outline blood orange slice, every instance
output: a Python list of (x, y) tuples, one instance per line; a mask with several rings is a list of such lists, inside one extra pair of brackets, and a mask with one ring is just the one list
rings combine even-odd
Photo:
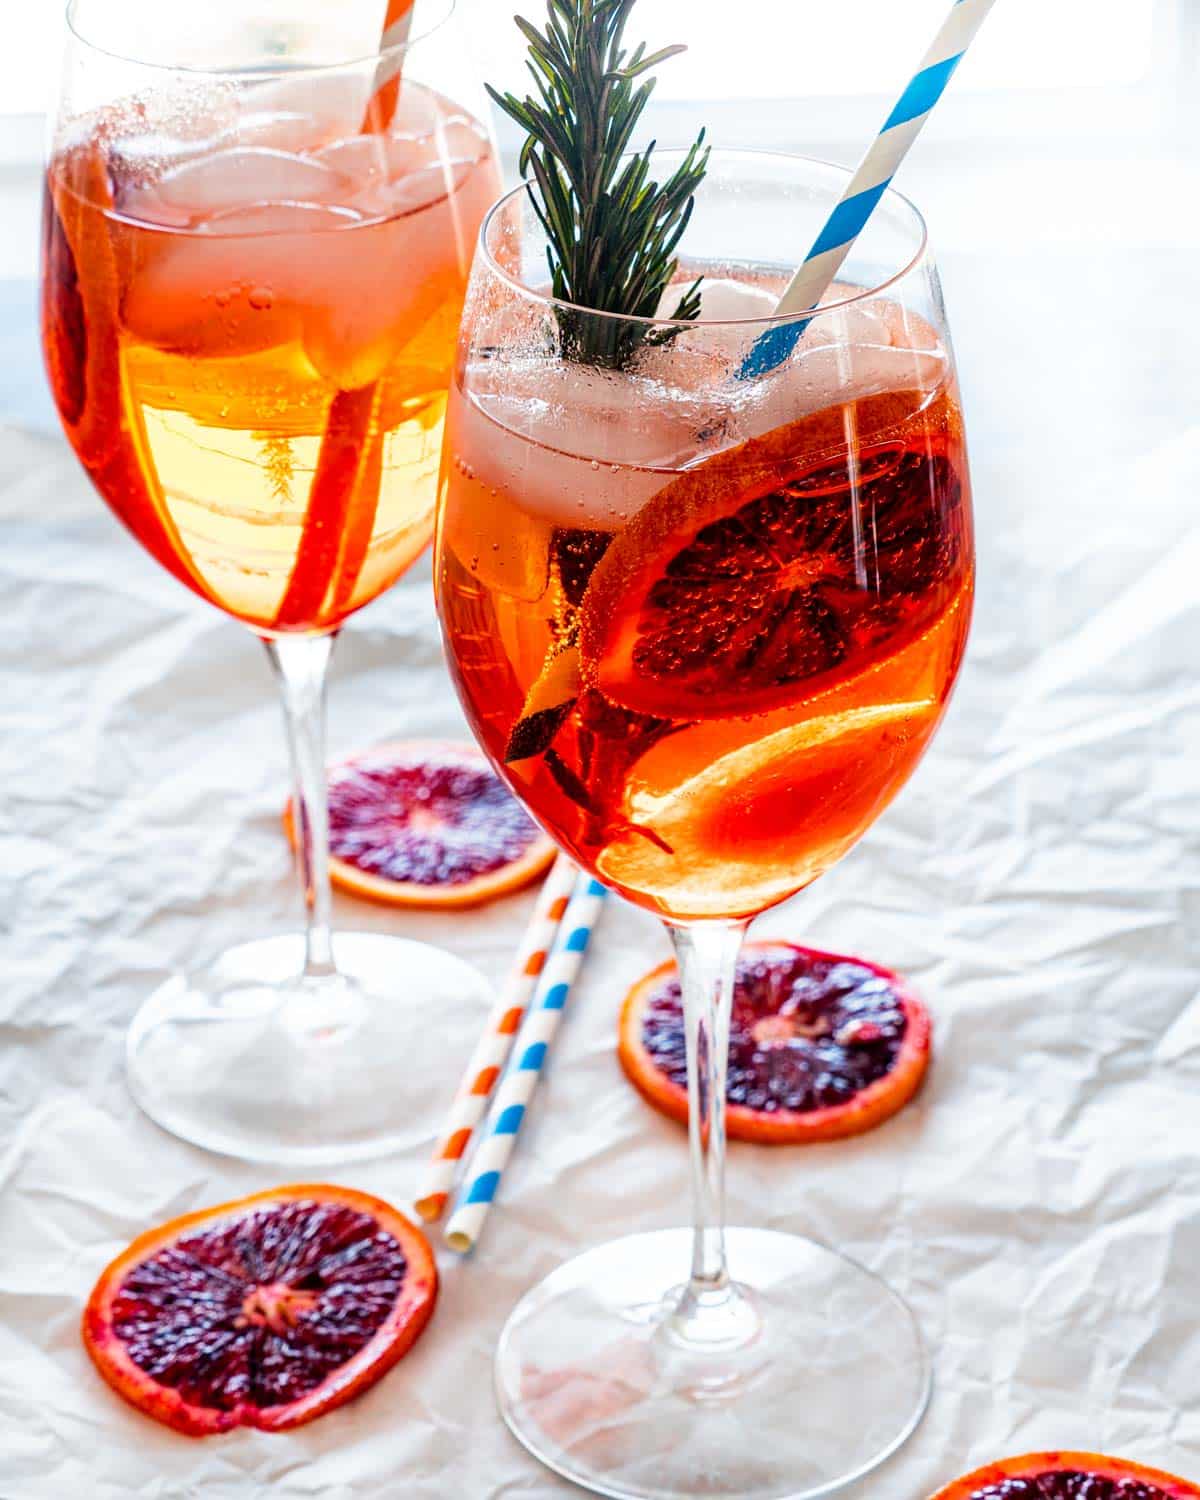
[[(443, 742), (413, 742), (386, 745), (347, 758), (328, 769), (331, 875), (334, 884), (351, 893), (396, 906), (451, 909), (478, 904), (511, 892), (532, 881), (554, 859), (555, 847), (512, 796), (480, 752), (471, 745)], [(290, 799), (283, 815), (290, 840), (296, 840)]]
[[(685, 472), (656, 495), (617, 536), (595, 568), (581, 607), (583, 674), (609, 698), (635, 711), (686, 720), (759, 713), (807, 697), (897, 648), (935, 619), (960, 590), (968, 556), (959, 424), (947, 397), (923, 409), (919, 392), (879, 395), (795, 421)], [(848, 430), (857, 432), (852, 455), (845, 450)]]
[[(769, 1144), (811, 1143), (863, 1133), (888, 1119), (913, 1097), (923, 1080), (930, 1056), (930, 1022), (923, 1004), (895, 974), (867, 961), (773, 940), (747, 944), (739, 960), (734, 994), (727, 1082), (727, 1132), (732, 1138)], [(688, 1109), (685, 1035), (680, 984), (675, 963), (669, 960), (642, 978), (627, 995), (620, 1018), (619, 1057), (626, 1074), (648, 1101), (665, 1114), (686, 1124)]]
[(943, 1488), (933, 1500), (1195, 1500), (1200, 1491), (1195, 1484), (1179, 1477), (1120, 1458), (1086, 1452), (1043, 1452), (1002, 1460), (979, 1469)]
[(438, 1290), (437, 1268), (422, 1232), (384, 1201), (343, 1187), (297, 1185), (268, 1191), (173, 1220), (139, 1237), (103, 1272), (88, 1301), (81, 1328), (86, 1349), (102, 1376), (118, 1394), (151, 1417), (188, 1435), (205, 1436), (244, 1426), (276, 1431), (302, 1425), (357, 1396), (387, 1372), (416, 1341), (432, 1313)]

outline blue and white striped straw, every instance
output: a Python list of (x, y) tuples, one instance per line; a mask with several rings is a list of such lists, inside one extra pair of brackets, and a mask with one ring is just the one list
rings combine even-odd
[(499, 1186), (528, 1105), (542, 1072), (547, 1052), (559, 1024), (572, 985), (578, 973), (607, 890), (591, 877), (580, 876), (560, 927), (558, 937), (542, 975), (532, 1005), (521, 1028), (516, 1045), (517, 1060), (498, 1087), (487, 1133), (474, 1154), (467, 1177), (445, 1231), (445, 1243), (458, 1252), (468, 1252), (476, 1244)]
[[(779, 302), (776, 314), (793, 314), (816, 308), (935, 106), (995, 0), (956, 0), (915, 74), (906, 87)], [(764, 375), (788, 358), (809, 324), (802, 319), (768, 329), (755, 343), (739, 370), (740, 380)]]

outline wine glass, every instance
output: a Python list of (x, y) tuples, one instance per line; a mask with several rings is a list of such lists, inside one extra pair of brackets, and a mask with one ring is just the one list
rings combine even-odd
[(449, 375), (475, 234), (501, 184), (481, 93), (469, 71), (449, 0), (423, 2), (380, 43), (381, 13), (302, 0), (245, 7), (235, 0), (177, 9), (153, 0), (72, 0), (60, 107), (46, 174), (42, 322), (47, 367), (64, 430), (102, 497), (152, 556), (184, 585), (261, 636), (281, 687), (294, 772), (294, 821), (308, 918), (306, 936), (259, 939), (222, 954), (207, 972), (170, 980), (141, 1007), (128, 1036), (128, 1072), (137, 1101), (161, 1125), (190, 1141), (234, 1155), (301, 1161), (342, 1161), (387, 1150), (398, 1141), (397, 1079), (422, 1075), (421, 1048), (438, 1042), (405, 1001), (419, 996), (421, 1018), (486, 1005), (485, 985), (473, 969), (431, 947), (372, 934), (331, 934), (323, 711), (326, 670), (341, 623), (393, 583), (430, 540)]
[[(928, 1398), (929, 1366), (914, 1318), (894, 1290), (837, 1251), (786, 1232), (724, 1227), (725, 1076), (734, 965), (748, 920), (807, 886), (851, 847), (908, 779), (940, 722), (963, 655), (973, 596), (973, 544), (966, 456), (954, 365), (936, 270), (916, 208), (888, 192), (817, 314), (801, 320), (773, 318), (774, 302), (846, 184), (842, 169), (793, 156), (715, 151), (683, 247), (679, 285), (705, 277), (700, 322), (625, 319), (555, 303), (546, 295), (546, 240), (523, 187), (502, 200), (484, 223), (469, 292), (446, 433), (435, 567), (439, 610), (455, 682), (478, 739), (515, 793), (569, 855), (613, 889), (664, 919), (681, 970), (687, 1031), (693, 1228), (634, 1235), (593, 1249), (562, 1266), (521, 1300), (501, 1336), (495, 1373), (502, 1412), (516, 1436), (553, 1469), (602, 1494), (660, 1500), (699, 1494), (757, 1500), (822, 1494), (877, 1465), (913, 1431)], [(785, 364), (746, 360), (765, 332), (806, 323)]]

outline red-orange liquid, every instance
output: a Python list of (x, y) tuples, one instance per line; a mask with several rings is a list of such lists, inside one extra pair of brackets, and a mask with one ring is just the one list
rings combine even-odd
[(517, 457), (523, 438), (503, 433), (512, 485), (488, 460), (502, 439), (482, 410), (456, 391), (448, 427), (437, 562), (439, 601), (455, 678), (476, 732), (529, 809), (580, 862), (641, 906), (678, 919), (751, 915), (809, 885), (857, 840), (908, 779), (941, 718), (963, 654), (971, 610), (973, 558), (967, 467), (955, 393), (944, 388), (875, 395), (802, 418), (677, 476), (628, 516), (604, 528), (563, 526), (525, 502), (518, 477), (538, 456)]
[[(391, 584), (431, 537), (448, 382), (475, 235), (500, 179), (485, 132), (439, 95), (405, 85), (430, 128), (427, 162), (412, 145), (407, 201), (385, 200), (376, 215), (361, 208), (381, 177), (369, 140), (338, 142), (327, 159), (314, 141), (313, 178), (332, 195), (313, 203), (267, 203), (213, 211), (211, 178), (202, 212), (188, 206), (184, 177), (126, 181), (128, 170), (101, 114), (89, 140), (55, 156), (46, 179), (43, 261), (43, 335), (52, 389), (68, 437), (106, 502), (159, 562), (197, 593), (265, 634), (329, 630)], [(243, 152), (231, 160), (257, 169), (270, 153)], [(447, 128), (456, 132), (454, 162), (440, 159)]]

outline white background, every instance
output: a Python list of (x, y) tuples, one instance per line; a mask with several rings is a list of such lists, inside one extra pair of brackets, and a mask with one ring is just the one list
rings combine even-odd
[[(735, 7), (696, 4), (694, 0), (640, 0), (633, 29), (655, 45), (686, 39), (691, 57), (664, 71), (659, 91), (666, 98), (710, 99), (848, 95), (886, 91), (902, 79), (903, 69), (947, 8), (946, 0), (839, 0), (743, 0)], [(1087, 0), (1002, 0), (989, 22), (988, 46), (963, 64), (959, 86), (970, 89), (1082, 86), (1137, 82), (1153, 69), (1157, 51), (1166, 49), (1178, 6), (1158, 0), (1132, 0), (1101, 10)], [(43, 110), (54, 85), (62, 7), (57, 0), (7, 0), (6, 47), (0, 61), (0, 113), (35, 113)], [(463, 0), (500, 75), (513, 75), (520, 66), (522, 44), (510, 22), (513, 9), (537, 21), (542, 11), (538, 0)], [(115, 10), (124, 0), (109, 0)]]

